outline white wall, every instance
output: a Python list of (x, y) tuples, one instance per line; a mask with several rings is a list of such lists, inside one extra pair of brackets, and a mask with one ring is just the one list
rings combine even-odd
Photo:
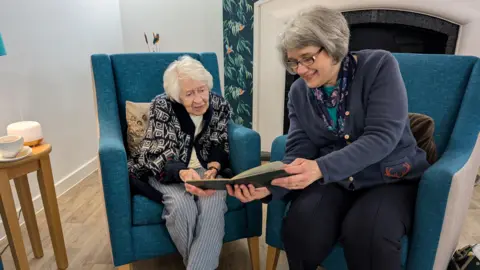
[[(57, 183), (57, 196), (96, 169), (97, 138), (90, 63), (90, 55), (94, 53), (118, 53), (123, 51), (123, 44), (118, 0), (78, 0), (62, 1), (48, 0), (40, 1), (16, 0), (0, 2), (0, 28), (8, 55), (0, 58), (0, 135), (5, 135), (8, 123), (23, 120), (33, 120), (41, 123), (46, 141), (54, 146), (51, 156), (54, 178)], [(39, 193), (35, 175), (29, 175), (33, 197), (38, 198)], [(37, 198), (35, 205), (38, 209), (42, 205)], [(4, 227), (0, 225), (0, 238)]]
[(202, 52), (211, 51), (216, 53), (219, 60), (220, 78), (223, 91), (223, 17), (222, 0), (119, 0), (120, 4), (121, 15), (125, 52), (149, 52), (144, 39), (144, 32), (147, 33), (150, 43), (152, 39), (152, 31), (160, 34), (160, 51), (167, 52)]

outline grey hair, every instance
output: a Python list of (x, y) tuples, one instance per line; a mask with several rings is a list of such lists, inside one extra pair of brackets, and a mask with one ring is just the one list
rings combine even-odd
[(348, 52), (350, 32), (347, 22), (341, 12), (320, 6), (315, 6), (302, 10), (295, 16), (287, 22), (283, 31), (279, 37), (278, 48), (282, 56), (285, 65), (288, 59), (287, 52), (293, 49), (301, 49), (310, 46), (314, 46), (322, 48), (333, 58), (336, 63), (341, 62)]
[(212, 76), (201, 63), (201, 62), (187, 55), (185, 55), (176, 60), (169, 65), (165, 71), (163, 77), (164, 84), (164, 88), (165, 92), (170, 99), (179, 103), (180, 103), (180, 97), (181, 89), (180, 82), (182, 79), (189, 78), (190, 79), (204, 82), (208, 87), (209, 91), (213, 88), (213, 78)]

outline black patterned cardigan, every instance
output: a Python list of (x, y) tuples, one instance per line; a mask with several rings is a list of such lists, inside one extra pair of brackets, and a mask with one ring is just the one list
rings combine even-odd
[(150, 108), (148, 129), (137, 153), (130, 153), (128, 164), (130, 177), (135, 180), (148, 181), (148, 177), (153, 176), (159, 181), (165, 184), (181, 182), (179, 171), (187, 168), (194, 147), (202, 167), (207, 168), (207, 164), (214, 161), (219, 162), (222, 168), (220, 172), (225, 176), (229, 174), (229, 150), (227, 125), (231, 117), (231, 108), (227, 101), (222, 97), (214, 93), (210, 93), (209, 108), (203, 117), (204, 121), (202, 129), (194, 141), (195, 126), (184, 106), (171, 100), (164, 94), (159, 95), (153, 100)]

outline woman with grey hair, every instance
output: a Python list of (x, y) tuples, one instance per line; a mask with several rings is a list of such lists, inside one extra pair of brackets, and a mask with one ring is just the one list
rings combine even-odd
[(396, 60), (391, 53), (381, 50), (348, 51), (350, 34), (346, 20), (340, 12), (320, 7), (310, 7), (289, 21), (280, 37), (279, 48), (287, 70), (300, 76), (290, 88), (288, 104), (290, 127), (288, 133), (284, 161), (286, 170), (291, 176), (274, 180), (268, 189), (256, 189), (236, 188), (228, 192), (245, 202), (257, 199), (286, 199), (292, 201), (283, 223), (283, 242), (291, 269), (316, 269), (330, 253), (337, 241), (341, 241), (349, 270), (390, 270), (401, 269), (401, 239), (411, 231), (418, 183), (423, 173), (429, 166), (425, 152), (418, 147), (409, 125), (406, 89)]
[(229, 152), (227, 124), (231, 115), (230, 106), (224, 98), (211, 92), (213, 85), (212, 75), (206, 70), (200, 62), (187, 55), (170, 64), (164, 74), (164, 86), (165, 92), (154, 99), (150, 108), (150, 122), (139, 152), (133, 155), (129, 162), (129, 170), (132, 178), (144, 180), (161, 193), (164, 206), (163, 218), (171, 238), (182, 256), (187, 269), (211, 270), (217, 268), (224, 235), (224, 215), (227, 210), (225, 191), (202, 190), (186, 183), (183, 181), (197, 179), (213, 179), (222, 174), (228, 174)]

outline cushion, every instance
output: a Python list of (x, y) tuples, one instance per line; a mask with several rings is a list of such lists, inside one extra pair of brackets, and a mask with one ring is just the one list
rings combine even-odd
[[(144, 225), (159, 224), (164, 223), (162, 216), (164, 205), (155, 202), (141, 195), (134, 195), (132, 200), (133, 216), (133, 224), (138, 226), (139, 225)], [(241, 209), (243, 205), (239, 200), (231, 196), (227, 196), (227, 202), (228, 212), (233, 211)]]
[(435, 142), (434, 137), (435, 124), (433, 119), (427, 115), (415, 113), (409, 113), (410, 124), (412, 132), (417, 142), (417, 145), (427, 153), (427, 159), (430, 164), (433, 164), (437, 159), (437, 151)]
[(127, 134), (127, 144), (128, 150), (130, 154), (138, 152), (140, 147), (141, 142), (143, 139), (149, 123), (149, 114), (150, 102), (147, 103), (126, 101), (126, 112)]
[(133, 224), (138, 225), (159, 224), (165, 222), (161, 218), (163, 212), (164, 206), (149, 199), (141, 195), (134, 195), (132, 202), (133, 212), (132, 210), (133, 216)]

